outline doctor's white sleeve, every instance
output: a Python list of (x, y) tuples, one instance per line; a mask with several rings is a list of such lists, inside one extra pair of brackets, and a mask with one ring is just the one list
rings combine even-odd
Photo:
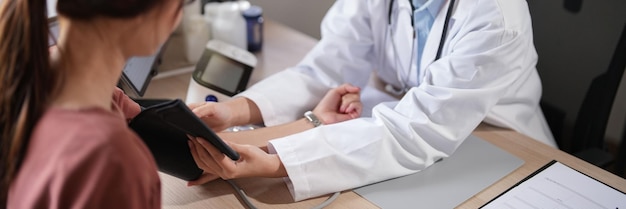
[(486, 1), (489, 5), (480, 5), (481, 9), (466, 8), (474, 21), (456, 21), (460, 24), (452, 39), (450, 52), (427, 68), (426, 76), (420, 85), (411, 89), (400, 101), (381, 103), (374, 108), (371, 118), (360, 118), (336, 124), (322, 126), (300, 133), (270, 141), (269, 148), (270, 152), (278, 154), (288, 173), (288, 187), (296, 201), (357, 187), (417, 172), (426, 168), (441, 158), (451, 155), (462, 142), (485, 117), (490, 110), (499, 102), (523, 103), (524, 98), (501, 101), (505, 94), (509, 94), (512, 89), (521, 87), (534, 69), (529, 66), (535, 58), (532, 43), (532, 34), (523, 33), (529, 31), (530, 23), (515, 25), (507, 25), (496, 1)]
[(329, 10), (322, 23), (322, 38), (297, 66), (282, 71), (259, 82), (237, 96), (243, 96), (252, 100), (259, 108), (266, 126), (271, 126), (293, 121), (302, 117), (304, 112), (312, 110), (330, 89), (345, 83), (350, 83), (362, 88), (366, 86), (374, 65), (373, 42), (368, 14), (367, 1), (353, 0), (337, 1)]

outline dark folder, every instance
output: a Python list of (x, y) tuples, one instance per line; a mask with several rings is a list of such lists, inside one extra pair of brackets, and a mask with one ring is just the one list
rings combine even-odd
[(153, 155), (160, 171), (184, 180), (190, 181), (199, 178), (203, 171), (197, 166), (191, 154), (187, 141), (189, 136), (200, 137), (208, 141), (219, 150), (233, 160), (239, 160), (239, 154), (226, 145), (212, 130), (189, 109), (181, 100), (178, 99), (154, 105), (146, 108), (129, 123), (130, 128), (136, 132), (148, 147)]

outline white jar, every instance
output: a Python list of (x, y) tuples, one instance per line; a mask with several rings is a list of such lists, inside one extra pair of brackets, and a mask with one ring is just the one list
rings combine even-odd
[(174, 34), (184, 34), (185, 27), (189, 27), (190, 23), (190, 18), (193, 16), (200, 15), (200, 2), (198, 1), (194, 1), (194, 2), (188, 5), (184, 5), (183, 10), (183, 16), (181, 22), (177, 28), (175, 29)]
[(204, 50), (206, 43), (211, 39), (210, 30), (207, 26), (205, 19), (202, 15), (196, 14), (188, 17), (188, 23), (184, 29), (185, 38), (184, 39), (186, 51), (186, 58), (189, 63), (197, 63)]
[(219, 7), (217, 14), (215, 18), (211, 23), (212, 27), (211, 31), (212, 33), (212, 38), (217, 39), (229, 43), (242, 49), (247, 49), (246, 24), (245, 20), (241, 13), (241, 8), (246, 5), (241, 2), (236, 1), (234, 2), (222, 2)]

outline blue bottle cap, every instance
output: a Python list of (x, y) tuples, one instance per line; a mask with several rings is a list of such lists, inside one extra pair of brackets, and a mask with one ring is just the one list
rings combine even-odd
[(244, 17), (258, 17), (262, 15), (262, 8), (258, 6), (254, 5), (252, 5), (247, 9), (242, 12), (242, 13)]
[(206, 102), (218, 102), (218, 98), (215, 96), (210, 94), (206, 96), (205, 99)]

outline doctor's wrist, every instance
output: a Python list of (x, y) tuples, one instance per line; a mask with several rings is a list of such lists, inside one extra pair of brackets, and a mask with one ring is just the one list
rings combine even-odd
[(307, 122), (311, 124), (315, 127), (316, 127), (320, 126), (324, 124), (322, 120), (316, 115), (319, 115), (311, 111), (306, 111), (303, 116), (307, 121)]

